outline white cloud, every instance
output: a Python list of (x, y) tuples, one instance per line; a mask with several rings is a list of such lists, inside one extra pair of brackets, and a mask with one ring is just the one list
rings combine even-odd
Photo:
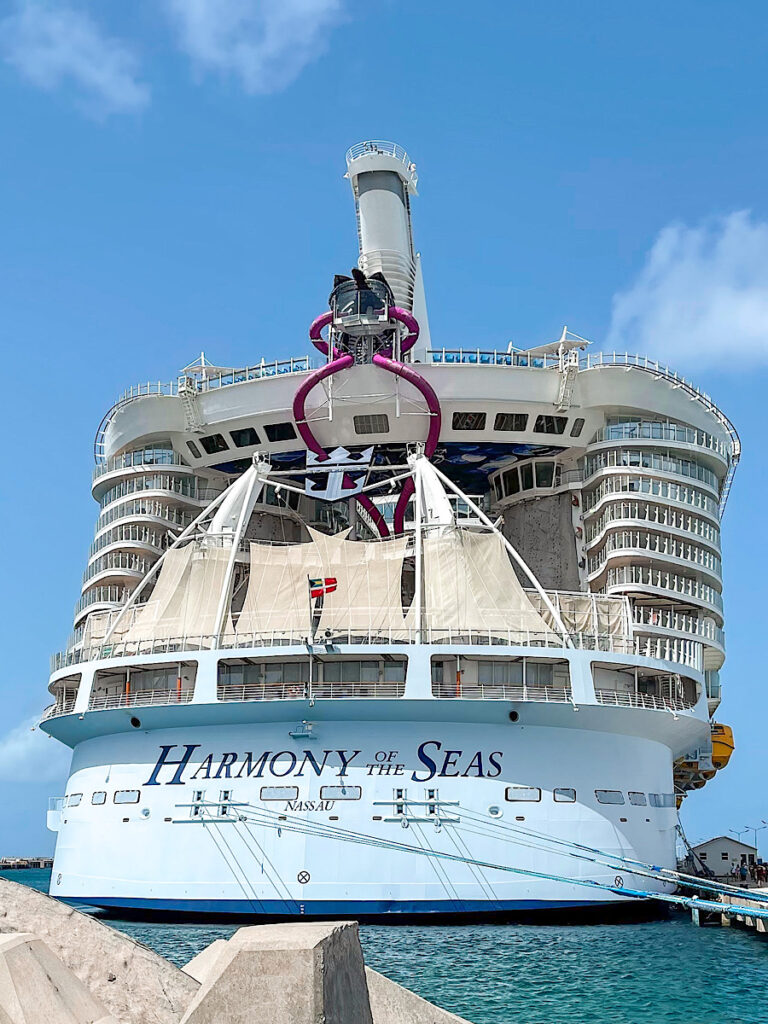
[(340, 20), (343, 0), (165, 0), (178, 35), (179, 45), (192, 59), (199, 69), (238, 77), (246, 93), (263, 94), (279, 91), (291, 83), (307, 65), (324, 51), (328, 32)]
[(768, 223), (754, 220), (749, 211), (739, 211), (723, 217), (714, 218), (695, 228), (673, 223), (661, 231), (647, 257), (645, 265), (630, 288), (615, 295), (607, 347), (653, 356), (661, 361), (693, 367), (716, 364), (721, 369), (768, 363)]
[(149, 88), (137, 78), (138, 62), (133, 52), (121, 41), (106, 35), (87, 13), (45, 0), (19, 0), (16, 11), (0, 22), (0, 51), (5, 61), (36, 87), (50, 91), (66, 85), (73, 86), (87, 111), (100, 116), (112, 113), (135, 111), (144, 107), (149, 101)]
[(37, 720), (33, 718), (19, 724), (0, 738), (0, 781), (11, 781), (22, 783), (54, 780), (65, 775), (71, 758), (71, 751), (63, 745), (35, 727)]

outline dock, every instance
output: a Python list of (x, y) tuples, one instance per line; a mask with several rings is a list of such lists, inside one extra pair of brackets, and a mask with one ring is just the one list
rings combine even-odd
[[(702, 927), (714, 926), (753, 929), (757, 935), (768, 936), (768, 887), (760, 887), (732, 893), (720, 893), (717, 902), (723, 906), (722, 912), (712, 903), (702, 906), (691, 905), (692, 922), (697, 926)], [(730, 907), (736, 907), (741, 911), (755, 910), (754, 914), (734, 912)]]
[(13, 857), (0, 858), (0, 871), (4, 871), (28, 869), (41, 869), (52, 868), (53, 863), (53, 859), (49, 857), (31, 857), (27, 858)]

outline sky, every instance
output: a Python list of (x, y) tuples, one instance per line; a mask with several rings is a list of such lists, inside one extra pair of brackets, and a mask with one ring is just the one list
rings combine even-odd
[(67, 751), (32, 727), (47, 702), (48, 656), (65, 645), (97, 512), (89, 491), (95, 428), (118, 393), (137, 381), (169, 380), (201, 351), (224, 366), (307, 353), (307, 325), (324, 307), (334, 272), (347, 272), (358, 258), (353, 203), (343, 175), (345, 149), (368, 138), (391, 139), (406, 147), (418, 166), (420, 197), (414, 201), (414, 233), (423, 261), (433, 344), (479, 346), (534, 345), (557, 339), (564, 324), (599, 348), (651, 354), (673, 366), (711, 394), (737, 425), (745, 447), (723, 526), (727, 648), (720, 719), (735, 727), (737, 750), (727, 771), (684, 803), (683, 822), (693, 842), (768, 820), (762, 763), (768, 707), (765, 664), (766, 552), (764, 417), (768, 392), (768, 208), (765, 62), (768, 16), (757, 0), (621, 3), (582, 0), (354, 3), (343, 0), (0, 0), (0, 343), (4, 376), (0, 485), (4, 546), (0, 616), (0, 855), (29, 855), (54, 848), (44, 824), (47, 797), (64, 791)]

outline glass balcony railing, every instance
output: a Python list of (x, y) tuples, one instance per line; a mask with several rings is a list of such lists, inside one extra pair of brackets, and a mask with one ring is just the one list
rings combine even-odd
[(592, 543), (614, 523), (619, 522), (629, 523), (634, 521), (646, 523), (652, 528), (668, 529), (688, 533), (708, 542), (719, 549), (720, 545), (720, 530), (710, 522), (672, 507), (641, 502), (623, 502), (606, 506), (600, 515), (586, 530), (587, 543)]
[(653, 421), (637, 420), (610, 423), (597, 431), (591, 443), (595, 444), (604, 442), (628, 440), (657, 440), (675, 442), (700, 448), (713, 452), (727, 461), (730, 456), (730, 449), (722, 440), (704, 431), (670, 421)]
[(710, 470), (690, 460), (680, 459), (662, 452), (620, 449), (597, 452), (586, 457), (584, 476), (585, 480), (604, 469), (617, 467), (631, 470), (657, 472), (673, 475), (698, 481), (711, 488), (715, 494), (719, 493), (719, 482), (717, 476)]
[(603, 478), (592, 490), (584, 492), (583, 503), (584, 511), (588, 512), (603, 500), (614, 494), (625, 496), (649, 495), (654, 497), (687, 505), (710, 514), (716, 520), (719, 516), (718, 503), (712, 498), (695, 487), (680, 484), (647, 476), (623, 474)]
[(651, 556), (675, 558), (707, 570), (717, 576), (721, 577), (722, 567), (720, 558), (711, 552), (696, 545), (663, 535), (654, 534), (643, 531), (624, 531), (610, 535), (598, 554), (589, 558), (588, 570), (591, 575), (603, 568), (611, 555), (623, 551), (645, 551)]
[(722, 611), (723, 604), (722, 595), (713, 588), (697, 580), (660, 569), (644, 566), (629, 565), (609, 569), (601, 592), (614, 587), (630, 588), (637, 587), (645, 587), (664, 591), (699, 602), (704, 603)]

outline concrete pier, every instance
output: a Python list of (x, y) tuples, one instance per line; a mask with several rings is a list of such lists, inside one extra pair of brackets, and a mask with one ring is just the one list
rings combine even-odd
[(469, 1022), (437, 1007), (372, 970), (365, 967), (356, 922), (290, 923), (240, 928), (229, 940), (217, 940), (181, 969), (121, 933), (42, 894), (10, 881), (0, 878), (0, 1024), (253, 1024), (254, 1020), (272, 1024), (460, 1024)]

